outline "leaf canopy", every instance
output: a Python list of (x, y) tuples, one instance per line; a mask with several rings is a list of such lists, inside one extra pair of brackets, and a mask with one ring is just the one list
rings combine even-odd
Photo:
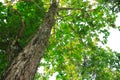
[[(51, 32), (51, 36), (49, 40), (49, 45), (46, 50), (43, 58), (40, 64), (40, 68), (42, 65), (44, 68), (44, 72), (40, 73), (36, 73), (35, 80), (48, 80), (48, 78), (56, 73), (58, 73), (56, 77), (57, 80), (93, 80), (91, 79), (100, 80), (116, 80), (120, 79), (120, 56), (118, 52), (113, 52), (108, 46), (105, 50), (103, 47), (99, 46), (99, 43), (102, 43), (104, 46), (107, 42), (107, 39), (110, 34), (109, 29), (112, 28), (118, 28), (114, 24), (116, 17), (115, 13), (110, 10), (107, 6), (109, 5), (107, 4), (105, 5), (95, 1), (95, 2), (91, 3), (90, 1), (84, 0), (59, 0), (59, 11), (57, 15), (56, 16), (56, 23), (53, 27)], [(12, 42), (16, 37), (22, 25), (21, 20), (23, 19), (25, 23), (25, 28), (23, 32), (21, 37), (18, 39), (20, 45), (24, 48), (31, 39), (36, 32), (41, 23), (44, 16), (49, 6), (50, 2), (47, 0), (41, 1), (33, 0), (33, 2), (28, 1), (30, 2), (22, 1), (22, 0), (13, 5), (6, 6), (1, 3), (0, 4), (0, 64), (2, 64), (0, 68), (0, 73), (2, 74), (3, 69), (5, 68), (7, 64), (6, 51), (7, 48)], [(101, 38), (102, 35), (102, 40)]]

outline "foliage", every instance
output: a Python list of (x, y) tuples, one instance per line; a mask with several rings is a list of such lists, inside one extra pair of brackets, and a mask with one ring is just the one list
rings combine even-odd
[[(7, 53), (6, 55), (6, 49), (7, 49), (10, 44), (11, 46), (12, 40), (13, 42), (15, 38), (16, 39), (17, 34), (18, 35), (21, 28), (22, 26), (23, 28), (22, 24), (26, 25), (25, 26), (24, 30), (21, 37), (18, 40), (19, 43), (22, 47), (23, 49), (32, 38), (32, 34), (33, 36), (36, 32), (36, 31), (40, 25), (42, 21), (43, 16), (44, 18), (45, 11), (43, 7), (43, 2), (40, 1), (42, 0), (40, 0), (35, 2), (27, 2), (21, 1), (13, 5), (4, 6), (1, 2), (0, 5), (0, 58), (1, 56), (0, 60), (0, 64), (3, 64), (0, 68), (0, 75), (1, 73), (5, 67), (7, 65), (4, 65), (4, 64), (8, 64), (5, 62), (7, 62), (6, 57)], [(24, 23), (21, 21), (24, 20)]]
[(116, 12), (120, 12), (120, 1), (118, 0), (108, 0), (108, 2), (112, 4), (112, 5), (111, 9)]
[(120, 12), (120, 1), (118, 0), (96, 0), (102, 3), (103, 3), (107, 4), (105, 3), (109, 4), (109, 7), (112, 11), (117, 13)]
[[(60, 1), (61, 5), (66, 5), (67, 8), (71, 8), (72, 6), (72, 10), (60, 10), (57, 17), (61, 19), (57, 21), (57, 22), (52, 31), (52, 33), (49, 44), (42, 62), (41, 62), (40, 66), (44, 66), (44, 71), (40, 76), (40, 73), (38, 73), (40, 77), (39, 79), (42, 80), (46, 80), (52, 76), (56, 73), (58, 73), (56, 77), (57, 77), (57, 80), (85, 80), (83, 79), (90, 80), (94, 79), (99, 80), (118, 80), (120, 76), (119, 75), (119, 63), (119, 59), (116, 52), (112, 52), (112, 50), (108, 48), (106, 50), (99, 46), (97, 42), (101, 42), (102, 44), (106, 44), (107, 42), (107, 38), (110, 34), (108, 30), (111, 26), (112, 28), (116, 17), (114, 13), (110, 13), (110, 10), (106, 7), (104, 7), (104, 5), (97, 3), (97, 5), (94, 9), (94, 5), (90, 5), (89, 2), (84, 2), (81, 0), (72, 1), (70, 2), (66, 0), (67, 1)], [(103, 35), (103, 41), (100, 37), (100, 35)], [(115, 68), (117, 70), (112, 70)], [(118, 65), (114, 65), (117, 64), (118, 64)]]
[[(5, 50), (7, 46), (6, 43), (6, 39), (5, 38), (6, 34), (4, 33), (3, 35), (2, 32), (4, 32), (4, 28), (7, 28), (6, 27), (6, 22), (4, 21), (6, 18), (6, 14), (3, 13), (6, 12), (6, 7), (1, 4), (3, 3), (0, 3), (0, 65), (1, 63), (0, 70), (0, 75), (4, 69), (5, 68), (7, 63), (6, 64), (7, 60), (5, 53)], [(3, 28), (1, 28), (2, 26)], [(3, 26), (4, 26), (5, 27), (3, 27)], [(6, 32), (7, 32), (7, 31), (6, 30)]]
[[(108, 36), (110, 35), (109, 28), (118, 28), (114, 26), (114, 22), (116, 18), (116, 15), (108, 8), (108, 4), (105, 5), (99, 2), (90, 3), (89, 1), (85, 0), (60, 0), (59, 5), (59, 11), (57, 15), (56, 16), (56, 23), (52, 30), (48, 48), (46, 49), (44, 57), (39, 65), (44, 67), (44, 71), (42, 74), (38, 73), (36, 74), (35, 79), (36, 80), (48, 80), (48, 78), (56, 73), (58, 73), (56, 77), (57, 80), (85, 80), (83, 79), (92, 80), (92, 79), (99, 80), (118, 80), (120, 77), (120, 56), (118, 52), (114, 52), (108, 47), (104, 50), (100, 45), (99, 47), (99, 43), (106, 44)], [(33, 36), (40, 25), (45, 13), (50, 5), (47, 4), (51, 3), (47, 0), (43, 0), (43, 2), (37, 0), (33, 0), (33, 2), (29, 2), (23, 1), (21, 0), (21, 1), (13, 5), (4, 6), (1, 2), (0, 5), (0, 64), (2, 64), (0, 68), (0, 75), (7, 64), (6, 51), (7, 48), (12, 42), (16, 37), (22, 25), (21, 20), (23, 19), (25, 23), (25, 27), (24, 31), (18, 41), (20, 45), (24, 48), (27, 44), (32, 38), (32, 34)], [(102, 40), (101, 38), (100, 36), (102, 36)]]

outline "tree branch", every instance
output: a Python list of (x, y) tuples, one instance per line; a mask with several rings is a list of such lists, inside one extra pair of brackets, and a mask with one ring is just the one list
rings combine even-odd
[(58, 8), (58, 10), (82, 10), (84, 9), (78, 8)]

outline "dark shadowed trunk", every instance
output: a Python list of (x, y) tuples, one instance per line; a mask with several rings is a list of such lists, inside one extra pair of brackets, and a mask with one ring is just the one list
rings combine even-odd
[(49, 10), (46, 15), (43, 21), (43, 22), (40, 27), (38, 31), (32, 40), (24, 49), (20, 54), (19, 52), (19, 55), (14, 59), (12, 63), (4, 73), (1, 78), (0, 80), (33, 80), (34, 78), (34, 76), (36, 72), (37, 68), (39, 64), (39, 62), (43, 54), (48, 42), (49, 36), (50, 38), (50, 33), (53, 25), (55, 24), (55, 20), (54, 18), (57, 11), (57, 4), (56, 0), (52, 0), (53, 2), (50, 7)]

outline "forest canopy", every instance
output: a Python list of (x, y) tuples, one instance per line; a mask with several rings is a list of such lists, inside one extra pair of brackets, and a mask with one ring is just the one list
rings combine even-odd
[[(111, 0), (106, 0), (102, 2), (104, 0), (58, 0), (58, 8), (55, 16), (54, 17), (55, 19), (55, 23), (52, 27), (47, 47), (45, 47), (45, 50), (43, 55), (41, 58), (41, 60), (38, 65), (38, 70), (35, 75), (34, 80), (47, 80), (52, 76), (57, 73), (56, 78), (56, 80), (119, 80), (120, 78), (120, 53), (118, 52), (112, 51), (107, 45), (105, 49), (101, 46), (99, 44), (105, 45), (106, 44), (108, 40), (107, 39), (110, 34), (109, 29), (112, 28), (120, 30), (120, 27), (115, 25), (115, 21), (117, 17), (115, 12), (119, 12), (119, 7), (110, 6), (114, 3), (109, 1)], [(38, 32), (39, 28), (44, 28), (40, 26), (40, 25), (44, 23), (45, 18), (46, 20), (46, 14), (50, 12), (49, 9), (51, 9), (52, 1), (56, 1), (54, 0), (41, 0), (18, 0), (16, 3), (14, 0), (8, 1), (6, 0), (4, 4), (0, 2), (0, 75), (2, 75), (6, 69), (7, 68), (9, 67), (16, 58), (19, 58), (20, 52), (24, 51), (26, 48), (26, 46), (30, 44), (30, 42)], [(38, 72), (40, 67), (44, 67), (42, 72)], [(40, 39), (42, 39), (42, 36), (39, 36)], [(51, 25), (52, 23), (47, 24), (46, 22), (47, 25)], [(23, 80), (25, 79), (21, 79), (19, 80)], [(119, 2), (115, 2), (118, 3), (117, 6)], [(118, 0), (113, 0), (116, 1)]]

